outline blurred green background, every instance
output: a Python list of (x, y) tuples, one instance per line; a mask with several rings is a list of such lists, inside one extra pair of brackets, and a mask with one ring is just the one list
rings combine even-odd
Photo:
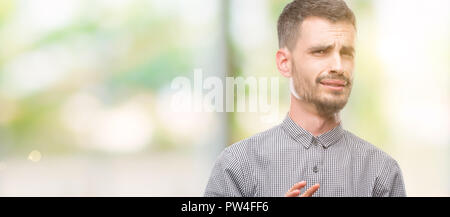
[[(201, 196), (216, 157), (224, 147), (278, 124), (286, 115), (289, 104), (288, 83), (275, 69), (275, 53), (277, 49), (276, 21), (282, 9), (289, 1), (283, 0), (88, 0), (0, 0), (0, 196)], [(398, 161), (403, 171), (408, 196), (450, 196), (450, 117), (449, 74), (450, 2), (446, 0), (421, 1), (417, 0), (347, 0), (357, 17), (358, 35), (354, 88), (348, 104), (342, 114), (344, 127), (387, 152)], [(194, 69), (202, 69), (204, 76), (278, 77), (280, 81), (278, 119), (270, 122), (261, 122), (261, 112), (175, 112), (171, 110), (171, 82), (178, 76), (193, 77)]]

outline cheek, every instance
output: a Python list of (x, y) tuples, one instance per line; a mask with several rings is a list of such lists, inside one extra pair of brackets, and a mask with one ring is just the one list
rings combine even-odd
[(325, 67), (323, 62), (312, 59), (304, 58), (303, 60), (296, 63), (296, 66), (297, 76), (299, 76), (300, 80), (306, 81), (312, 85), (315, 85), (316, 81), (316, 79), (326, 67)]
[(353, 72), (354, 66), (354, 60), (350, 59), (345, 61), (344, 62), (344, 68), (346, 72), (351, 73)]

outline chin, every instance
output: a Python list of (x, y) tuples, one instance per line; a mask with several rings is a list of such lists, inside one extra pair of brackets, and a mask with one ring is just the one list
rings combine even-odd
[(349, 97), (348, 93), (344, 92), (332, 92), (330, 93), (324, 93), (322, 94), (321, 101), (325, 102), (327, 101), (334, 102), (339, 104), (345, 102), (347, 102)]
[(331, 113), (336, 113), (343, 109), (347, 103), (348, 101), (348, 97), (343, 95), (341, 96), (330, 96), (322, 97), (316, 105), (317, 106), (320, 111), (321, 109), (324, 113), (333, 114)]

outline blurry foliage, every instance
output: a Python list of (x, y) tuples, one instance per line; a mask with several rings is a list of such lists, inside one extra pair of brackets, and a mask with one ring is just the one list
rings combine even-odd
[(0, 28), (11, 13), (14, 9), (15, 5), (15, 1), (13, 0), (4, 0), (0, 1)]
[[(124, 15), (120, 16), (111, 11), (96, 8), (94, 3), (92, 8), (86, 1), (82, 12), (97, 14), (99, 16), (81, 15), (65, 25), (35, 37), (33, 42), (16, 52), (0, 58), (0, 77), (5, 76), (4, 66), (18, 56), (25, 53), (44, 49), (50, 46), (67, 47), (79, 36), (86, 38), (91, 48), (97, 49), (123, 47), (123, 50), (106, 50), (97, 53), (101, 55), (97, 64), (107, 66), (91, 69), (92, 77), (89, 91), (107, 104), (111, 102), (118, 102), (129, 98), (141, 90), (153, 94), (166, 85), (176, 76), (184, 75), (190, 72), (194, 49), (191, 44), (186, 45), (180, 40), (179, 19), (178, 14), (162, 17), (154, 16), (152, 9), (144, 1), (135, 1), (121, 11)], [(45, 90), (41, 90), (27, 96), (13, 99), (16, 112), (13, 119), (0, 124), (0, 142), (2, 149), (11, 154), (23, 153), (34, 149), (42, 150), (46, 153), (67, 153), (75, 150), (82, 151), (79, 147), (75, 146), (73, 135), (64, 128), (60, 120), (60, 112), (68, 97), (77, 92), (86, 89), (86, 82), (78, 83), (71, 83), (70, 76), (58, 85), (54, 85)], [(15, 6), (14, 1), (5, 0), (0, 2), (0, 29), (15, 18), (11, 15), (22, 9)], [(119, 23), (105, 24), (109, 19), (120, 19)], [(159, 139), (162, 146), (167, 145), (164, 139)], [(4, 81), (0, 81), (0, 87), (4, 85)]]
[(63, 101), (66, 96), (65, 93), (61, 93), (49, 91), (35, 94), (22, 99), (20, 100), (16, 113), (15, 118), (8, 122), (6, 126), (2, 126), (2, 131), (7, 131), (3, 134), (9, 139), (11, 143), (1, 144), (8, 147), (9, 153), (23, 153), (29, 151), (31, 146), (33, 149), (44, 150), (48, 153), (55, 152), (64, 152), (74, 149), (72, 140), (67, 140), (67, 134), (59, 121), (59, 109)]
[(157, 90), (169, 83), (174, 77), (183, 75), (188, 73), (191, 67), (190, 60), (185, 56), (189, 56), (189, 52), (180, 52), (180, 50), (175, 49), (173, 50), (163, 50), (155, 56), (149, 57), (147, 61), (144, 61), (128, 71), (117, 73), (109, 78), (109, 83), (112, 87), (123, 88), (128, 88), (143, 87)]

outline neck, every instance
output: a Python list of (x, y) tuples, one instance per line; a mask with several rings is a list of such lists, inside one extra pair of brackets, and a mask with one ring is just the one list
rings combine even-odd
[(292, 120), (297, 124), (309, 132), (314, 136), (318, 136), (327, 132), (339, 125), (340, 121), (339, 113), (338, 112), (331, 114), (327, 115), (319, 114), (315, 106), (309, 103), (299, 100), (291, 95), (291, 101), (289, 115)]

